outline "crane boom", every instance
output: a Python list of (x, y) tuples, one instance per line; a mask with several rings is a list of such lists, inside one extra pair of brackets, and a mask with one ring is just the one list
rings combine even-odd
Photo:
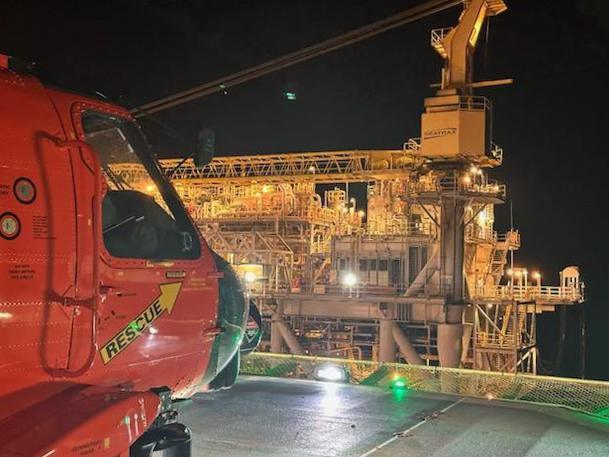
[(435, 31), (435, 36), (440, 38), (435, 41), (432, 32), (432, 44), (435, 49), (446, 61), (442, 77), (442, 89), (468, 88), (473, 82), (473, 56), (482, 26), (487, 17), (497, 15), (504, 12), (507, 8), (503, 0), (472, 0), (462, 14), (458, 25), (448, 31), (445, 35), (440, 31)]

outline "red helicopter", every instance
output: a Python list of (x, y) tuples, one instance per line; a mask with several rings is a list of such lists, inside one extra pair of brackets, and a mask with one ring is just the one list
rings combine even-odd
[[(117, 105), (43, 85), (35, 76), (14, 71), (12, 58), (0, 56), (0, 281), (0, 456), (47, 457), (83, 456), (104, 457), (148, 456), (163, 448), (166, 456), (190, 456), (190, 435), (187, 427), (178, 422), (176, 403), (203, 389), (228, 387), (235, 382), (239, 364), (239, 352), (250, 308), (240, 283), (230, 265), (213, 252), (198, 231), (130, 113)], [(211, 160), (208, 146), (198, 147), (194, 159), (201, 163)], [(146, 188), (134, 186), (133, 175), (147, 183)]]

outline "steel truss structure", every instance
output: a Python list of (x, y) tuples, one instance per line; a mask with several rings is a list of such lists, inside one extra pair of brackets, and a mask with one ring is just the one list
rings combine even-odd
[[(208, 242), (242, 274), (250, 293), (262, 307), (270, 340), (265, 347), (271, 351), (367, 358), (383, 362), (402, 360), (413, 365), (435, 365), (507, 372), (533, 372), (537, 370), (536, 315), (562, 305), (579, 304), (584, 298), (578, 268), (571, 266), (561, 271), (559, 286), (543, 286), (540, 274), (515, 265), (512, 258), (522, 243), (517, 229), (498, 234), (494, 226), (494, 207), (505, 202), (506, 186), (489, 178), (489, 170), (502, 164), (503, 150), (492, 142), (492, 106), (488, 99), (473, 95), (473, 89), (507, 82), (503, 81), (473, 81), (473, 58), (479, 33), (487, 17), (503, 13), (507, 8), (503, 0), (468, 0), (456, 27), (432, 30), (431, 47), (445, 60), (436, 94), (425, 99), (425, 111), (421, 117), (421, 137), (408, 140), (401, 150), (361, 150), (219, 157), (199, 169), (191, 161), (167, 160), (163, 164)], [(134, 164), (112, 166), (129, 183), (141, 177), (138, 188), (155, 196), (156, 188)], [(352, 183), (364, 183), (367, 195), (355, 197), (348, 191)]]
[[(381, 328), (386, 320), (394, 321), (400, 331), (424, 364), (438, 364), (437, 324), (442, 321), (442, 286), (439, 269), (440, 216), (439, 199), (465, 195), (464, 264), (468, 299), (464, 316), (465, 327), (461, 366), (496, 371), (536, 371), (535, 315), (541, 312), (554, 310), (557, 304), (579, 303), (583, 298), (580, 282), (566, 277), (561, 285), (550, 287), (533, 278), (530, 285), (523, 270), (509, 271), (509, 259), (520, 246), (520, 233), (514, 230), (501, 234), (494, 230), (494, 205), (501, 203), (506, 187), (488, 179), (484, 170), (476, 169), (467, 184), (428, 169), (413, 149), (399, 151), (342, 151), (215, 158), (209, 165), (197, 170), (189, 160), (174, 173), (174, 184), (210, 245), (243, 273), (255, 266), (255, 279), (247, 283), (251, 293), (263, 307), (268, 335), (272, 335), (267, 347), (276, 351), (338, 355), (379, 360), (381, 356)], [(352, 182), (365, 182), (367, 191), (365, 209), (359, 209), (344, 188)], [(132, 183), (138, 171), (134, 165), (115, 166), (117, 174), (128, 174)], [(404, 359), (406, 349), (389, 345), (393, 358)], [(170, 159), (161, 164), (170, 171), (178, 162)], [(155, 195), (148, 182), (141, 182), (141, 189)], [(353, 285), (344, 280), (349, 273), (356, 277)], [(320, 196), (319, 183), (328, 188)]]

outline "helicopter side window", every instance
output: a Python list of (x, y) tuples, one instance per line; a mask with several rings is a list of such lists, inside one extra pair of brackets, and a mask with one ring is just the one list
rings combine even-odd
[(172, 259), (193, 259), (199, 257), (200, 247), (195, 230), (161, 172), (137, 126), (128, 120), (96, 112), (85, 112), (83, 116), (83, 126), (86, 140), (98, 154), (108, 189), (102, 201), (102, 228), (104, 244), (108, 252), (114, 257), (157, 260)]

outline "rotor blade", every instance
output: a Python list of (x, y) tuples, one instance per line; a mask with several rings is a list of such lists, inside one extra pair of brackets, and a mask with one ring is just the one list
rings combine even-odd
[(431, 0), (388, 17), (327, 40), (244, 70), (194, 87), (143, 105), (130, 111), (137, 117), (165, 110), (179, 105), (226, 89), (316, 57), (377, 35), (406, 24), (413, 22), (449, 8), (463, 3), (463, 0)]

